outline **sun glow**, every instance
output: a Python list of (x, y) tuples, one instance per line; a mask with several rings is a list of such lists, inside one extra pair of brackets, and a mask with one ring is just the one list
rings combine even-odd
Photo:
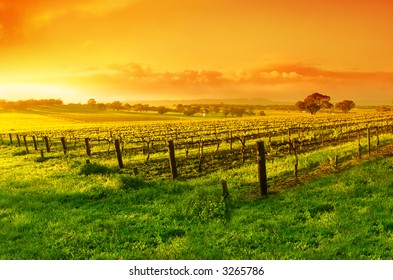
[(47, 84), (35, 83), (14, 83), (10, 84), (0, 84), (0, 99), (3, 99), (12, 101), (34, 99), (62, 99), (65, 103), (74, 102), (80, 102), (78, 92), (74, 89), (66, 86), (60, 85)]

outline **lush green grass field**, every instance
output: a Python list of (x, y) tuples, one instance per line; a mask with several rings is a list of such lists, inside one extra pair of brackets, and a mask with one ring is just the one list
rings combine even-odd
[[(0, 146), (0, 259), (389, 259), (393, 258), (393, 164), (391, 135), (381, 136), (380, 141), (385, 147), (381, 153), (357, 160), (357, 144), (353, 142), (299, 154), (299, 180), (293, 179), (294, 156), (289, 156), (267, 162), (269, 194), (265, 199), (258, 196), (257, 165), (250, 163), (225, 171), (219, 171), (199, 178), (173, 182), (159, 178), (146, 180), (143, 168), (139, 177), (123, 173), (117, 168), (116, 159), (102, 159), (87, 166), (82, 157), (65, 156), (60, 153), (47, 156), (42, 162), (37, 154), (26, 154), (24, 147)], [(17, 131), (86, 126), (104, 122), (146, 119), (146, 115), (120, 112), (78, 111), (76, 107), (71, 110), (60, 107), (37, 112), (9, 112), (0, 114), (1, 127), (2, 131)], [(223, 178), (228, 182), (230, 197), (227, 201), (223, 199), (220, 182)], [(182, 120), (177, 116), (164, 116), (151, 114), (155, 121), (171, 118)], [(339, 166), (337, 171), (331, 162), (334, 155), (339, 155)], [(367, 147), (364, 138), (361, 146)]]
[[(160, 181), (144, 181), (143, 174), (139, 177), (119, 173), (115, 165), (107, 167), (96, 164), (87, 165), (81, 160), (69, 158), (52, 158), (43, 162), (35, 162), (36, 155), (25, 155), (22, 148), (3, 146), (0, 150), (0, 259), (389, 259), (393, 258), (393, 175), (393, 157), (376, 156), (351, 164), (342, 164), (338, 173), (328, 167), (326, 154), (336, 152), (329, 148), (305, 154), (299, 159), (303, 164), (298, 184), (291, 179), (279, 180), (282, 174), (290, 173), (290, 163), (285, 164), (288, 159), (268, 164), (269, 196), (263, 199), (258, 197), (256, 165), (251, 164), (226, 172), (218, 172), (201, 178), (178, 182)], [(220, 179), (227, 179), (231, 199), (223, 200)], [(344, 155), (351, 146), (345, 145), (336, 148)]]

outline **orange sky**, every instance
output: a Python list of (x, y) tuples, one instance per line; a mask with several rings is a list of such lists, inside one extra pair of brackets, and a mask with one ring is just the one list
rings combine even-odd
[(334, 102), (344, 99), (393, 101), (393, 2), (389, 0), (331, 0), (327, 1), (305, 0), (164, 0), (33, 0), (0, 0), (0, 99), (14, 100), (32, 98), (60, 98), (67, 102), (85, 102), (91, 97), (99, 101), (165, 99), (230, 98), (266, 98), (274, 100), (299, 100), (316, 91), (331, 96)]

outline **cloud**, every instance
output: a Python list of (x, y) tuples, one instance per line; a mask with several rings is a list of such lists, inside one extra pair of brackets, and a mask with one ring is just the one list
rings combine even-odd
[(66, 16), (71, 17), (76, 15), (101, 16), (123, 8), (140, 0), (119, 0), (115, 1), (109, 0), (86, 0), (82, 1), (78, 0), (56, 1), (50, 0), (37, 0), (33, 1), (27, 0), (0, 0), (0, 31), (0, 40), (5, 38), (9, 41), (13, 41), (27, 36), (32, 32), (40, 29), (48, 25), (53, 21)]
[(235, 72), (225, 72), (214, 70), (197, 70), (189, 69), (181, 71), (165, 72), (153, 70), (150, 66), (134, 63), (127, 64), (114, 64), (105, 69), (96, 69), (92, 73), (94, 78), (94, 73), (99, 72), (99, 79), (103, 79), (104, 76), (107, 81), (113, 81), (117, 83), (121, 81), (127, 84), (131, 83), (182, 86), (199, 86), (218, 87), (228, 85), (254, 85), (311, 83), (321, 83), (370, 82), (393, 83), (393, 72), (369, 72), (347, 71), (334, 71), (321, 69), (316, 67), (303, 64), (286, 64), (276, 65), (268, 67), (243, 70)]

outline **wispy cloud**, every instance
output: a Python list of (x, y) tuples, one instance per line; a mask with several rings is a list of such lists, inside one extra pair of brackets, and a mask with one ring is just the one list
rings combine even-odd
[(77, 15), (83, 15), (101, 16), (119, 9), (121, 9), (131, 4), (140, 1), (138, 0), (119, 0), (115, 1), (107, 0), (84, 0), (86, 1), (74, 0), (62, 1), (62, 2), (50, 0), (38, 0), (34, 1), (24, 0), (4, 0), (0, 2), (0, 38), (6, 39), (9, 43), (18, 38), (28, 36), (33, 31), (42, 28), (48, 25), (54, 20), (64, 17), (71, 17)]
[(84, 90), (89, 89), (103, 97), (108, 97), (109, 92), (113, 94), (117, 93), (125, 99), (137, 99), (142, 97), (146, 99), (169, 99), (178, 98), (182, 99), (207, 98), (239, 98), (237, 97), (252, 98), (262, 97), (276, 100), (294, 100), (299, 99), (303, 96), (316, 91), (331, 95), (336, 100), (341, 98), (364, 99), (373, 91), (373, 98), (387, 99), (393, 82), (393, 72), (376, 72), (334, 71), (321, 69), (317, 67), (299, 63), (297, 64), (277, 65), (265, 68), (243, 70), (232, 72), (226, 72), (211, 70), (156, 71), (151, 66), (134, 63), (120, 65), (116, 63), (105, 68), (92, 68), (76, 73), (67, 80), (76, 85), (84, 85)]
[(267, 67), (250, 69), (233, 72), (225, 72), (214, 70), (188, 70), (173, 72), (165, 71), (167, 72), (154, 71), (151, 67), (135, 63), (123, 64), (125, 65), (114, 64), (108, 67), (106, 73), (108, 77), (114, 77), (130, 81), (142, 81), (152, 83), (168, 83), (182, 85), (200, 85), (219, 86), (227, 84), (255, 84), (278, 83), (294, 83), (310, 81), (315, 81), (320, 82), (326, 80), (339, 82), (370, 81), (376, 81), (393, 83), (393, 72), (371, 72), (349, 71), (339, 71), (325, 70), (317, 67), (299, 63), (295, 64), (286, 64), (274, 65)]

